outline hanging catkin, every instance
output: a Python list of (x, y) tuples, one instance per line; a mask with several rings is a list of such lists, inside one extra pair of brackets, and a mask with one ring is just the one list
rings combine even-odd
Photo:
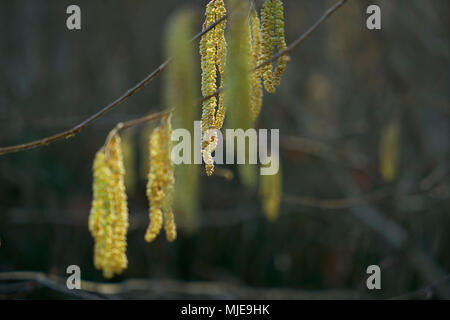
[(381, 138), (379, 144), (379, 169), (382, 177), (386, 182), (390, 182), (394, 181), (397, 175), (399, 152), (400, 126), (398, 120), (392, 120), (384, 127), (381, 134)]
[[(273, 52), (274, 38), (275, 19), (274, 18), (274, 4), (272, 0), (265, 0), (261, 9), (261, 30), (262, 44), (261, 61), (265, 61), (271, 57)], [(270, 63), (263, 67), (262, 66), (262, 70), (264, 81), (264, 86), (266, 90), (270, 93), (275, 93), (275, 88), (273, 82), (273, 68), (272, 63)]]
[(111, 188), (114, 209), (114, 213), (112, 217), (113, 221), (113, 233), (112, 256), (115, 271), (119, 273), (127, 267), (126, 246), (126, 239), (128, 228), (128, 209), (124, 178), (125, 174), (121, 144), (121, 139), (118, 134), (115, 134), (111, 140), (110, 144), (107, 149), (107, 159), (111, 172), (112, 179)]
[(94, 178), (93, 181), (93, 199), (89, 219), (89, 229), (94, 239), (94, 264), (97, 269), (102, 270), (105, 277), (110, 278), (114, 275), (110, 261), (112, 245), (112, 221), (110, 217), (114, 208), (112, 198), (109, 187), (111, 182), (111, 171), (106, 162), (106, 157), (104, 148), (97, 152), (94, 160), (93, 171)]
[[(214, 94), (217, 88), (216, 81), (217, 77), (216, 68), (216, 57), (217, 49), (215, 39), (215, 32), (206, 32), (201, 38), (200, 43), (201, 66), (202, 72), (202, 80), (201, 87), (203, 98)], [(215, 121), (214, 117), (217, 100), (216, 97), (211, 97), (203, 102), (202, 113), (202, 133), (214, 126)], [(211, 1), (206, 7), (205, 17), (206, 17), (203, 27), (203, 31), (210, 25), (215, 22), (215, 10), (214, 1)]]
[[(223, 88), (225, 80), (226, 47), (227, 49), (224, 32), (226, 24), (225, 20), (214, 27), (214, 29), (204, 34), (200, 41), (201, 66), (202, 72), (202, 93), (203, 97), (208, 97), (214, 94), (218, 88), (217, 83), (217, 77), (220, 76), (220, 83), (219, 88)], [(217, 134), (214, 134), (213, 130), (220, 130), (223, 124), (225, 113), (224, 99), (223, 94), (219, 94), (219, 101), (213, 96), (205, 100), (202, 107), (202, 125), (203, 141), (202, 152), (205, 163), (206, 171), (208, 175), (212, 175), (214, 169), (214, 165), (211, 154), (215, 149), (217, 145)], [(203, 27), (203, 31), (218, 20), (226, 15), (226, 11), (223, 0), (212, 0), (207, 4), (205, 14), (206, 18)]]
[(259, 195), (262, 203), (262, 208), (265, 215), (269, 221), (273, 222), (278, 218), (280, 209), (282, 190), (282, 184), (281, 167), (276, 174), (272, 175), (261, 175)]
[[(215, 38), (217, 43), (216, 63), (220, 78), (220, 84), (219, 88), (223, 88), (225, 83), (225, 69), (226, 65), (227, 45), (225, 35), (226, 19), (217, 25), (214, 30), (215, 34)], [(220, 92), (219, 96), (217, 110), (215, 118), (215, 129), (219, 130), (222, 128), (225, 116), (224, 99), (224, 94)], [(216, 21), (222, 18), (227, 14), (226, 9), (223, 0), (215, 0), (215, 7), (216, 15), (215, 19)]]
[(252, 76), (250, 70), (252, 63), (251, 38), (248, 21), (248, 6), (245, 1), (232, 1), (234, 5), (230, 19), (230, 43), (227, 60), (227, 67), (226, 71), (227, 87), (225, 91), (225, 107), (227, 111), (227, 126), (232, 129), (241, 129), (246, 130), (252, 126), (251, 116), (252, 94), (251, 80)]
[(164, 214), (166, 236), (169, 241), (175, 240), (176, 236), (176, 231), (172, 208), (173, 190), (175, 181), (171, 156), (171, 136), (172, 130), (169, 116), (161, 120), (160, 126), (155, 129), (150, 138), (149, 148), (150, 156), (150, 170), (148, 176), (147, 191), (146, 191), (149, 204), (149, 212), (150, 222), (145, 235), (145, 240), (149, 242), (153, 241), (159, 234), (163, 225), (163, 216)]
[(252, 44), (252, 60), (251, 73), (252, 71), (251, 80), (252, 92), (251, 99), (252, 97), (251, 105), (252, 117), (254, 121), (257, 118), (260, 112), (263, 100), (263, 93), (261, 80), (262, 74), (261, 67), (253, 71), (253, 69), (261, 62), (261, 38), (260, 21), (257, 13), (254, 7), (251, 12), (250, 20)]
[(136, 175), (136, 168), (135, 147), (135, 143), (134, 141), (135, 137), (132, 131), (125, 132), (125, 133), (122, 137), (122, 145), (123, 161), (125, 170), (127, 174), (125, 176), (125, 185), (128, 195), (132, 195), (135, 193), (137, 180)]
[[(279, 52), (286, 49), (284, 17), (284, 8), (281, 0), (265, 0), (261, 10), (261, 22), (262, 46), (261, 63), (271, 58), (275, 47), (278, 53)], [(264, 86), (269, 93), (274, 93), (276, 88), (280, 83), (282, 74), (283, 74), (290, 59), (288, 55), (283, 55), (278, 59), (275, 71), (273, 71), (273, 64), (270, 63), (263, 67)]]
[(192, 12), (183, 10), (171, 17), (165, 36), (165, 51), (166, 57), (174, 57), (164, 76), (164, 104), (166, 108), (173, 110), (173, 129), (181, 128), (190, 131), (190, 153), (191, 157), (187, 163), (181, 163), (175, 167), (175, 175), (176, 179), (175, 190), (189, 190), (189, 192), (174, 192), (174, 211), (178, 213), (177, 220), (181, 219), (187, 233), (192, 233), (197, 229), (200, 213), (199, 203), (200, 193), (200, 168), (193, 160), (194, 153), (198, 147), (198, 142), (194, 140), (194, 123), (199, 117), (197, 93), (199, 80), (197, 75), (198, 63), (195, 44), (189, 40), (194, 36), (196, 16)]
[[(275, 42), (278, 52), (282, 51), (282, 50), (286, 49), (285, 33), (284, 28), (285, 28), (284, 23), (284, 11), (283, 4), (281, 0), (274, 0), (274, 5), (275, 27)], [(277, 62), (277, 66), (275, 69), (273, 76), (273, 83), (276, 88), (280, 85), (281, 77), (285, 70), (287, 66), (287, 64), (290, 60), (289, 56), (284, 55), (279, 58)]]
[(103, 270), (103, 274), (105, 278), (110, 278), (117, 274), (122, 273), (127, 268), (126, 245), (127, 247), (126, 239), (128, 228), (128, 210), (124, 179), (125, 172), (123, 164), (123, 160), (121, 146), (121, 140), (116, 131), (110, 133), (108, 141), (104, 148), (97, 152), (94, 162), (93, 200), (89, 220), (89, 229), (95, 241), (94, 256), (94, 263), (96, 268)]

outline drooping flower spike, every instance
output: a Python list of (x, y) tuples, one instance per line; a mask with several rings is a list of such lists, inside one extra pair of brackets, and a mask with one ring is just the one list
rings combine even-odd
[(127, 197), (125, 189), (124, 177), (125, 173), (121, 145), (121, 140), (116, 130), (109, 134), (106, 145), (102, 149), (98, 151), (95, 157), (93, 169), (94, 174), (93, 189), (93, 198), (91, 210), (89, 218), (89, 229), (95, 241), (94, 258), (95, 268), (103, 270), (104, 278), (110, 278), (126, 269), (128, 263), (126, 253), (127, 242), (126, 238), (129, 224), (128, 219), (128, 212)]
[(173, 164), (171, 157), (171, 138), (172, 130), (170, 117), (163, 118), (159, 127), (155, 128), (150, 138), (149, 145), (150, 161), (147, 188), (146, 192), (149, 203), (149, 211), (150, 223), (146, 231), (145, 238), (147, 242), (153, 241), (159, 234), (162, 228), (164, 219), (166, 235), (168, 241), (174, 241), (176, 238), (176, 229), (173, 215), (172, 206), (174, 186), (175, 181)]

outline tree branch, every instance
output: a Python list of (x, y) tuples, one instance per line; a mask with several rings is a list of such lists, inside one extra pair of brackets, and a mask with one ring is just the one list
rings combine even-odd
[[(63, 139), (68, 139), (74, 136), (87, 126), (132, 96), (163, 72), (172, 59), (173, 58), (169, 58), (156, 69), (137, 84), (126, 92), (120, 97), (81, 123), (70, 129), (54, 135), (27, 143), (0, 148), (0, 156), (6, 154), (18, 152), (44, 146)], [(312, 34), (323, 22), (343, 5), (348, 1), (346, 0), (341, 0), (329, 9), (320, 17), (318, 21), (288, 47), (286, 49), (279, 52), (255, 68), (262, 67), (277, 59), (281, 56), (289, 53), (292, 51)], [(224, 16), (199, 33), (190, 40), (194, 41), (198, 39), (203, 35), (213, 29), (214, 27), (227, 18), (227, 16)], [(204, 101), (213, 96), (217, 96), (220, 92), (219, 90), (209, 97), (203, 98)]]
[[(263, 67), (271, 63), (276, 60), (282, 56), (290, 54), (292, 51), (308, 38), (313, 33), (318, 29), (321, 24), (335, 12), (345, 4), (349, 0), (341, 0), (326, 11), (307, 31), (300, 36), (292, 43), (286, 48), (273, 55), (273, 56), (261, 63), (255, 67), (254, 67), (253, 71)], [(213, 97), (218, 96), (225, 88), (220, 88), (213, 93), (203, 98), (202, 101), (206, 101)]]
[[(138, 83), (136, 85), (129, 89), (121, 96), (106, 106), (102, 109), (71, 129), (62, 132), (57, 134), (34, 141), (28, 143), (5, 147), (0, 148), (0, 155), (27, 150), (46, 145), (64, 139), (68, 139), (74, 136), (91, 123), (100, 118), (105, 114), (135, 94), (154, 79), (162, 72), (163, 72), (171, 61), (173, 57), (170, 57)], [(195, 41), (208, 32), (225, 19), (226, 19), (226, 15), (224, 17), (216, 21), (204, 30), (193, 37), (190, 41)]]
[(254, 68), (255, 70), (267, 65), (281, 57), (290, 53), (310, 36), (313, 32), (317, 30), (319, 26), (341, 7), (348, 1), (346, 0), (341, 0), (327, 10), (308, 30), (299, 37), (291, 44), (286, 48), (277, 53), (270, 58), (260, 64)]
[(203, 281), (187, 282), (172, 280), (142, 279), (129, 279), (119, 283), (106, 283), (87, 281), (81, 280), (81, 290), (68, 290), (65, 283), (67, 281), (62, 277), (54, 275), (47, 275), (41, 272), (5, 272), (0, 274), (0, 280), (9, 281), (22, 281), (24, 280), (35, 281), (42, 285), (66, 294), (75, 294), (79, 298), (89, 299), (96, 298), (103, 296), (107, 297), (128, 295), (132, 294), (149, 295), (154, 298), (181, 296), (189, 298), (202, 297), (206, 297), (214, 299), (289, 299), (293, 300), (302, 299), (348, 299), (367, 298), (359, 293), (347, 290), (307, 291), (292, 289), (252, 288), (245, 286), (221, 282), (207, 282)]

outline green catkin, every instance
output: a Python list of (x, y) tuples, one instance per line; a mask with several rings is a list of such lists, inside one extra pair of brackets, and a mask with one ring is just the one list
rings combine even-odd
[[(285, 33), (284, 28), (285, 28), (284, 23), (284, 11), (283, 4), (281, 0), (274, 0), (274, 5), (275, 27), (275, 43), (277, 47), (277, 51), (279, 52), (286, 49)], [(284, 55), (279, 58), (277, 62), (277, 66), (273, 74), (273, 83), (276, 88), (280, 85), (281, 77), (285, 70), (290, 59), (288, 55)]]
[[(252, 22), (253, 18), (253, 14), (251, 13), (248, 25), (248, 45), (250, 49), (250, 56), (248, 59), (249, 65), (251, 93), (250, 94), (251, 107), (250, 105), (252, 120), (255, 120), (262, 104), (262, 89), (260, 76), (258, 77), (256, 72), (252, 72), (253, 68), (257, 65), (257, 60), (259, 56), (258, 52), (258, 45), (256, 40), (256, 47), (255, 44), (255, 40), (252, 34), (254, 35)], [(240, 179), (246, 188), (252, 189), (257, 185), (257, 165), (249, 163), (250, 155), (250, 151), (249, 144), (246, 143), (245, 148), (245, 163), (238, 166), (238, 171)]]
[(383, 128), (379, 145), (379, 169), (382, 177), (387, 183), (394, 181), (397, 176), (398, 166), (399, 153), (400, 131), (400, 126), (398, 120), (394, 120), (390, 122)]
[[(173, 110), (173, 127), (186, 129), (190, 132), (191, 146), (191, 164), (180, 164), (175, 167), (175, 190), (189, 190), (189, 192), (177, 192), (173, 193), (174, 211), (177, 215), (177, 221), (180, 217), (187, 232), (192, 233), (197, 229), (199, 220), (200, 186), (200, 167), (194, 164), (193, 157), (195, 151), (194, 130), (194, 122), (199, 116), (197, 105), (197, 88), (198, 78), (197, 74), (198, 66), (194, 43), (190, 41), (194, 34), (194, 26), (195, 16), (190, 12), (182, 11), (171, 18), (165, 36), (165, 53), (167, 57), (174, 57), (173, 61), (168, 67), (164, 77), (164, 103), (165, 107)], [(174, 215), (167, 214), (164, 219), (171, 225), (170, 221)], [(166, 235), (175, 233), (166, 229)]]
[[(272, 0), (265, 0), (261, 9), (261, 32), (262, 42), (261, 61), (265, 61), (272, 56), (274, 41), (274, 30), (275, 26), (274, 11), (274, 4)], [(270, 93), (275, 93), (275, 88), (273, 82), (273, 67), (271, 62), (265, 66), (261, 68), (264, 80), (264, 86), (266, 90)]]
[(126, 170), (125, 183), (126, 189), (129, 195), (133, 195), (135, 193), (137, 180), (135, 171), (136, 164), (136, 160), (134, 150), (135, 146), (134, 141), (134, 135), (131, 131), (127, 132), (123, 135), (122, 142), (123, 159), (125, 170)]
[[(233, 1), (234, 5), (230, 19), (230, 42), (227, 63), (226, 77), (227, 81), (227, 89), (225, 92), (225, 102), (227, 113), (227, 126), (232, 129), (239, 129), (248, 130), (252, 125), (252, 101), (253, 93), (252, 89), (253, 75), (251, 69), (254, 62), (252, 52), (252, 39), (248, 16), (249, 9), (245, 2)], [(254, 179), (255, 165), (248, 164), (248, 144), (246, 144), (245, 151), (245, 164), (239, 165), (238, 170), (239, 175), (244, 185), (252, 187)]]
[(279, 216), (280, 207), (281, 203), (282, 187), (282, 183), (281, 166), (279, 170), (275, 175), (261, 175), (259, 195), (262, 203), (262, 208), (265, 215), (267, 219), (271, 222), (275, 221)]
[(231, 17), (229, 17), (230, 23), (230, 41), (227, 59), (227, 67), (225, 76), (227, 80), (227, 89), (225, 92), (225, 107), (227, 111), (227, 119), (228, 127), (232, 129), (241, 129), (246, 130), (252, 126), (251, 115), (251, 77), (250, 68), (252, 60), (251, 47), (248, 20), (248, 6), (245, 1), (234, 1), (235, 6), (233, 8)]
[(146, 181), (148, 177), (149, 167), (150, 162), (149, 159), (148, 147), (149, 143), (148, 139), (153, 131), (154, 127), (151, 123), (144, 126), (139, 135), (139, 180)]
[(252, 65), (251, 69), (252, 75), (251, 74), (252, 98), (251, 106), (252, 112), (252, 117), (254, 121), (257, 118), (260, 112), (263, 100), (263, 93), (261, 79), (262, 75), (261, 68), (259, 68), (253, 71), (253, 69), (262, 61), (260, 60), (261, 54), (261, 38), (260, 21), (257, 13), (255, 9), (252, 9), (250, 19), (251, 30), (252, 46)]

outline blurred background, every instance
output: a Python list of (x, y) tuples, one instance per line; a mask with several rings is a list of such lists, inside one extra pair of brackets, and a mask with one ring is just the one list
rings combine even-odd
[[(357, 298), (450, 298), (450, 205), (449, 2), (445, 0), (351, 0), (325, 22), (310, 38), (296, 49), (276, 95), (266, 95), (258, 126), (262, 128), (280, 128), (283, 191), (279, 219), (270, 223), (262, 212), (258, 192), (246, 189), (235, 174), (231, 180), (218, 175), (209, 178), (202, 176), (201, 220), (197, 232), (188, 234), (180, 222), (178, 240), (169, 244), (162, 235), (150, 245), (143, 240), (148, 221), (142, 138), (145, 126), (128, 132), (135, 158), (131, 160), (134, 176), (129, 183), (130, 228), (128, 238), (128, 270), (108, 282), (117, 284), (113, 297), (141, 299), (154, 298)], [(6, 0), (0, 2), (0, 147), (18, 144), (69, 129), (115, 99), (147, 75), (163, 61), (162, 38), (166, 21), (179, 7), (188, 5), (198, 13), (198, 32), (202, 26), (205, 1), (195, 0), (137, 1), (78, 1)], [(95, 152), (101, 147), (109, 130), (118, 122), (136, 118), (161, 109), (161, 81), (159, 77), (147, 87), (74, 137), (42, 148), (0, 156), (0, 272), (33, 271), (65, 277), (67, 265), (80, 265), (83, 280), (105, 281), (93, 265), (93, 241), (87, 225), (91, 199), (92, 163)], [(312, 25), (334, 1), (285, 1), (287, 42), (291, 43)], [(86, 298), (36, 281), (3, 278), (0, 282), (0, 298)], [(71, 4), (80, 5), (82, 12), (82, 31), (69, 31), (66, 27), (66, 7)], [(382, 12), (382, 31), (371, 31), (366, 28), (366, 7), (371, 4), (380, 5)], [(366, 268), (374, 264), (381, 266), (381, 290), (368, 290)], [(142, 279), (125, 287), (118, 284), (129, 279)], [(235, 167), (220, 167), (234, 173)]]

